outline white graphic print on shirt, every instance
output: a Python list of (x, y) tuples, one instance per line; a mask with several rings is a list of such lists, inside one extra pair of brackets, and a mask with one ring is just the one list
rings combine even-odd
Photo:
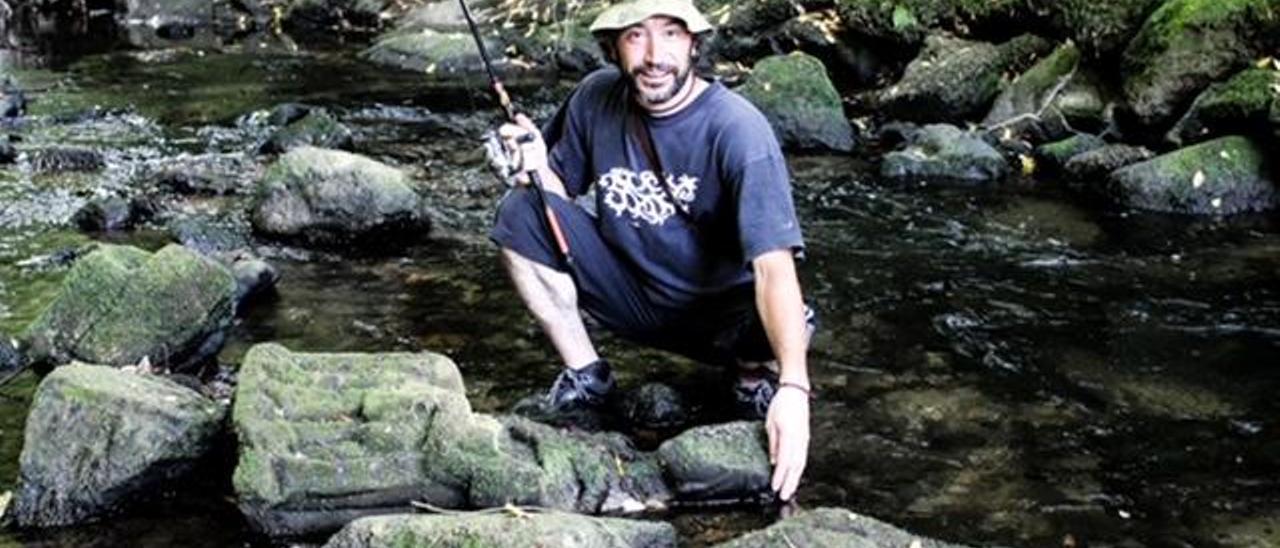
[(666, 173), (668, 187), (677, 204), (672, 204), (665, 191), (661, 188), (657, 175), (651, 171), (636, 173), (624, 168), (614, 168), (600, 178), (598, 185), (604, 192), (604, 204), (614, 211), (615, 216), (620, 216), (625, 212), (634, 220), (642, 220), (654, 226), (661, 225), (674, 214), (677, 206), (687, 213), (696, 195), (698, 178), (687, 175), (676, 176)]

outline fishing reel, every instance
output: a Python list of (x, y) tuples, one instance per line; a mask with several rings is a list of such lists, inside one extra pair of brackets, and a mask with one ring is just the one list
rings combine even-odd
[(489, 168), (494, 175), (510, 187), (518, 184), (518, 176), (524, 172), (523, 165), (523, 154), (521, 145), (533, 142), (536, 138), (531, 134), (524, 134), (514, 139), (514, 146), (511, 145), (512, 141), (504, 140), (497, 129), (491, 129), (482, 134), (482, 139), (486, 158)]

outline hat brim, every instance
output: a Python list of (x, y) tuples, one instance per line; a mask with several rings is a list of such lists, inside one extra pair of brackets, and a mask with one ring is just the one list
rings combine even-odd
[(594, 20), (589, 29), (591, 33), (621, 30), (639, 24), (652, 17), (663, 16), (674, 18), (682, 21), (690, 33), (697, 34), (713, 31), (714, 27), (698, 9), (689, 1), (651, 1), (644, 2), (630, 1), (607, 8)]

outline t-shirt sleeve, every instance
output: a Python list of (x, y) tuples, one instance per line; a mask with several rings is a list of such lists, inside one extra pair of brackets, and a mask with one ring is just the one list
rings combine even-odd
[(571, 196), (576, 196), (585, 192), (590, 180), (588, 173), (590, 167), (587, 159), (585, 125), (582, 119), (587, 113), (582, 104), (580, 87), (560, 107), (556, 114), (542, 129), (548, 148), (548, 164), (560, 177), (564, 184), (567, 193)]
[(758, 256), (774, 250), (789, 249), (798, 257), (803, 256), (804, 244), (800, 227), (793, 204), (789, 172), (780, 152), (746, 161), (742, 166), (739, 175), (737, 198), (737, 220), (744, 260), (748, 265)]
[(730, 118), (734, 121), (722, 129), (718, 141), (721, 167), (734, 189), (738, 231), (745, 264), (748, 268), (754, 259), (767, 252), (789, 248), (797, 258), (803, 257), (804, 244), (792, 197), (790, 174), (780, 146), (771, 127), (761, 113), (748, 106), (741, 106)]

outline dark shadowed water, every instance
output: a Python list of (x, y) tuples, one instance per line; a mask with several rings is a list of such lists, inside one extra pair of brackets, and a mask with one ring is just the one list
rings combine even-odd
[[(978, 546), (1280, 546), (1280, 358), (1280, 227), (1274, 217), (1196, 220), (1128, 214), (1077, 204), (1052, 182), (1012, 183), (990, 190), (891, 185), (876, 179), (864, 161), (838, 157), (792, 156), (795, 191), (810, 250), (802, 271), (804, 288), (823, 316), (809, 364), (817, 393), (810, 467), (798, 499), (802, 506), (840, 506), (944, 539)], [(0, 171), (0, 332), (16, 333), (48, 302), (65, 270), (29, 260), (91, 239), (65, 227), (70, 214), (96, 188), (125, 188), (153, 163), (181, 154), (243, 154), (262, 136), (236, 117), (283, 101), (304, 100), (338, 107), (357, 132), (357, 150), (410, 171), (439, 200), (440, 222), (434, 240), (390, 258), (350, 258), (269, 246), (260, 249), (284, 275), (276, 296), (259, 303), (240, 318), (219, 360), (234, 365), (254, 342), (273, 341), (304, 351), (432, 350), (452, 356), (464, 374), (474, 408), (495, 413), (547, 385), (557, 370), (555, 357), (510, 290), (482, 230), (500, 189), (483, 170), (472, 136), (487, 124), (482, 93), (367, 68), (346, 54), (153, 52), (88, 56), (63, 68), (19, 71), (21, 81), (41, 90), (24, 133), (30, 142), (74, 139), (111, 151), (109, 168), (92, 176), (35, 174), (21, 164)], [(0, 533), (0, 546), (236, 546), (265, 543), (248, 535), (223, 481), (197, 483), (131, 515), (65, 531)], [(719, 389), (699, 367), (605, 337), (601, 348), (614, 362), (624, 387), (660, 379), (691, 395)], [(33, 377), (0, 390), (0, 490), (12, 488)], [(686, 545), (703, 546), (769, 523), (765, 512), (745, 510), (674, 515)], [(433, 126), (383, 122), (366, 114), (379, 105), (414, 108), (441, 116)], [(111, 114), (72, 126), (53, 117), (96, 106)], [(154, 249), (164, 238), (146, 232), (114, 237)]]

